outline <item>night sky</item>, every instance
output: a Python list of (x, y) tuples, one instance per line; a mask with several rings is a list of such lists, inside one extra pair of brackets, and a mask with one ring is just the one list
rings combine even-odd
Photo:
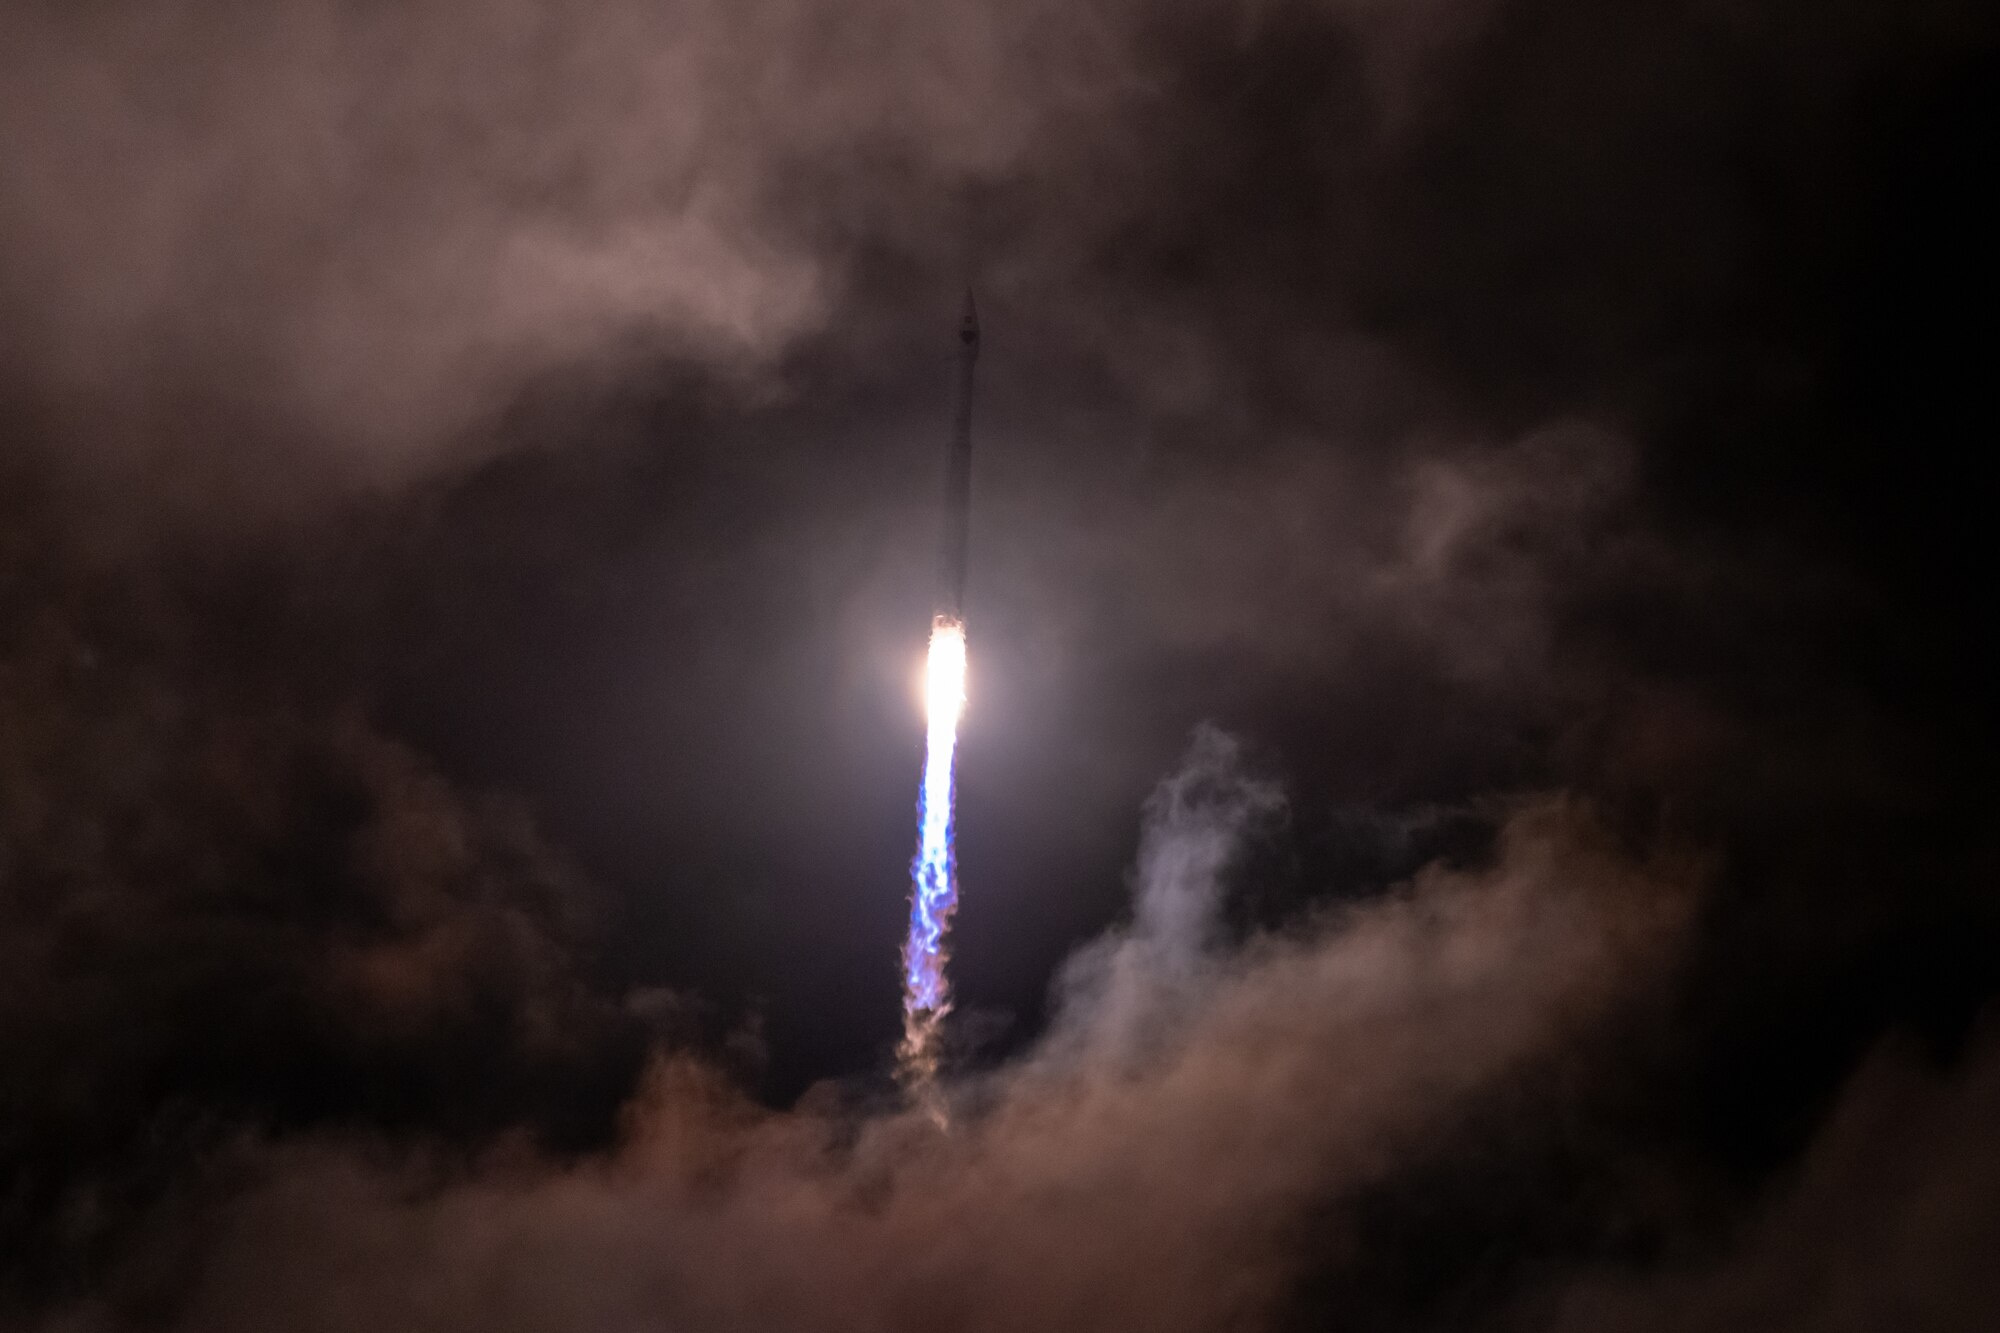
[[(1987, 1331), (2000, 1323), (2000, 849), (1995, 830), (1991, 452), (1999, 438), (2000, 12), (1981, 0), (546, 0), (10, 0), (0, 14), (0, 1333), (1089, 1329), (1506, 1333)], [(891, 1079), (956, 325), (968, 283), (981, 313), (947, 1098), (945, 1133)]]

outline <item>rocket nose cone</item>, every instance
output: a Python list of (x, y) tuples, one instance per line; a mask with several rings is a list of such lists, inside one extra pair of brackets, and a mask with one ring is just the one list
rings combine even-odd
[(977, 313), (972, 290), (968, 287), (965, 294), (965, 301), (961, 324), (961, 335), (969, 340), (977, 337), (979, 332)]

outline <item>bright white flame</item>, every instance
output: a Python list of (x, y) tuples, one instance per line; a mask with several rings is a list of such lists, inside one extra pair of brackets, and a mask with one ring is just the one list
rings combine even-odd
[(927, 661), (925, 681), (925, 698), (929, 731), (934, 736), (941, 730), (954, 734), (965, 702), (966, 648), (963, 626), (941, 618), (934, 627)]

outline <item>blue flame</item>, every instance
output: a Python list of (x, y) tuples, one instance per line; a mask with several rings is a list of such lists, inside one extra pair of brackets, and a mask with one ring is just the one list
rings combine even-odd
[(918, 806), (920, 837), (911, 872), (913, 888), (909, 932), (904, 951), (906, 1010), (942, 1013), (948, 1006), (948, 988), (944, 973), (944, 936), (957, 899), (954, 841), (954, 791), (955, 730), (933, 729), (927, 743), (926, 759)]

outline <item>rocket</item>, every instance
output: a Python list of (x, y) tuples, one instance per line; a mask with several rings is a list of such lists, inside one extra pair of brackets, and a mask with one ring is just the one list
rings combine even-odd
[(980, 345), (980, 331), (972, 292), (968, 287), (958, 336), (960, 344), (954, 383), (952, 429), (946, 455), (940, 570), (935, 620), (963, 625), (969, 522), (971, 467), (971, 427), (973, 376)]

